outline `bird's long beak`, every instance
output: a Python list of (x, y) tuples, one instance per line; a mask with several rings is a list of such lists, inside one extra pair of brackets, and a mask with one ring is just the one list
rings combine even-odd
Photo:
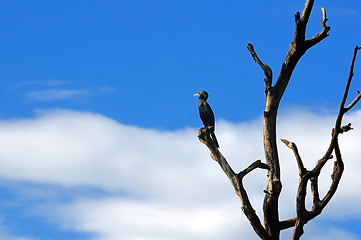
[(197, 93), (192, 96), (199, 96), (201, 94)]

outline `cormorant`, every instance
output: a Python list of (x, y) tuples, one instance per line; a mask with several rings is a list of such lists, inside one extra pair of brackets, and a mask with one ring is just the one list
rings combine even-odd
[(204, 125), (210, 132), (211, 137), (216, 147), (219, 148), (219, 146), (218, 142), (214, 133), (215, 129), (215, 119), (214, 114), (211, 108), (207, 102), (206, 101), (208, 97), (208, 93), (205, 91), (201, 91), (193, 95), (195, 96), (199, 96), (198, 102), (199, 114), (202, 121)]

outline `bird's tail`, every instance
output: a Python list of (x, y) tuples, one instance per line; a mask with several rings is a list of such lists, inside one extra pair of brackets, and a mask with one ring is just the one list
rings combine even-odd
[(214, 132), (213, 130), (210, 134), (213, 141), (216, 147), (219, 148), (219, 145), (216, 137)]

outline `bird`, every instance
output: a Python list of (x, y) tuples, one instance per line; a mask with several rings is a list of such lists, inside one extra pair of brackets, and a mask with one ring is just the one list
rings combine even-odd
[(219, 148), (219, 145), (216, 137), (214, 132), (215, 130), (215, 119), (214, 114), (210, 106), (207, 102), (208, 97), (208, 93), (205, 91), (201, 91), (197, 93), (192, 96), (199, 96), (198, 100), (198, 104), (199, 114), (202, 121), (205, 127), (206, 128), (210, 130), (210, 134), (213, 141), (216, 147)]

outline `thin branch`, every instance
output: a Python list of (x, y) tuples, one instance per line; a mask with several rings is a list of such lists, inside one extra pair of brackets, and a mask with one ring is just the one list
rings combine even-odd
[(356, 98), (346, 107), (345, 106), (345, 110), (346, 112), (350, 110), (353, 106), (357, 104), (357, 103), (361, 98), (361, 94), (359, 91), (358, 94)]
[(303, 164), (302, 160), (299, 154), (298, 149), (295, 143), (289, 141), (285, 139), (281, 139), (282, 142), (293, 151), (298, 165), (299, 170), (299, 174), (300, 176), (304, 175), (307, 171)]
[(344, 96), (343, 101), (342, 99), (341, 107), (345, 109), (345, 113), (346, 112), (350, 110), (360, 99), (361, 98), (361, 94), (358, 90), (358, 94), (356, 98), (352, 101), (350, 105), (349, 105), (345, 108), (345, 104), (348, 93), (351, 83), (352, 78), (354, 74), (353, 71), (356, 58), (358, 50), (361, 49), (361, 47), (356, 46), (354, 50), (352, 61), (351, 63), (349, 75), (348, 79)]
[(360, 49), (357, 45), (354, 50), (352, 61), (351, 63), (349, 75), (345, 90), (345, 91), (341, 104), (341, 108), (344, 108), (345, 104), (348, 94), (352, 79), (354, 75), (353, 71), (356, 58), (358, 50)]
[(334, 164), (333, 172), (331, 176), (332, 180), (332, 183), (328, 191), (325, 196), (320, 202), (317, 206), (321, 209), (316, 209), (316, 212), (321, 211), (328, 203), (331, 199), (335, 193), (337, 189), (339, 183), (344, 169), (344, 163), (343, 163), (338, 141), (336, 141), (335, 146), (335, 152), (336, 160)]
[(258, 168), (262, 169), (266, 169), (268, 170), (270, 169), (269, 165), (265, 164), (267, 163), (262, 163), (261, 160), (258, 160), (254, 162), (249, 166), (245, 169), (239, 173), (238, 172), (238, 177), (241, 179), (243, 179), (243, 177), (252, 171)]
[(328, 36), (329, 36), (328, 33), (329, 32), (331, 28), (330, 27), (326, 25), (327, 19), (328, 21), (326, 14), (326, 10), (323, 8), (321, 8), (323, 15), (323, 17), (321, 21), (321, 25), (323, 29), (321, 32), (321, 33), (316, 34), (314, 37), (305, 41), (307, 49), (313, 46)]
[(263, 163), (259, 160), (257, 160), (245, 169), (238, 174), (237, 173), (238, 178), (239, 190), (239, 195), (241, 202), (242, 206), (242, 210), (250, 222), (254, 230), (261, 239), (269, 240), (273, 239), (271, 237), (263, 226), (261, 222), (254, 209), (253, 208), (246, 191), (244, 188), (243, 183), (243, 177), (249, 173), (257, 168), (264, 169), (268, 169), (269, 171), (269, 167), (267, 164)]
[(348, 123), (348, 124), (341, 127), (339, 133), (341, 134), (345, 132), (347, 132), (353, 129), (351, 126), (351, 123)]
[(253, 45), (250, 43), (248, 43), (247, 49), (248, 49), (252, 56), (255, 61), (256, 62), (257, 62), (264, 72), (264, 73), (266, 77), (264, 80), (265, 82), (265, 91), (267, 91), (270, 87), (271, 89), (273, 74), (271, 69), (267, 64), (263, 64), (261, 60), (259, 58), (254, 49)]
[(344, 93), (340, 106), (339, 112), (336, 121), (335, 126), (329, 148), (327, 150), (324, 156), (318, 163), (315, 168), (315, 171), (319, 171), (325, 163), (329, 158), (334, 148), (334, 146), (337, 140), (338, 134), (342, 132), (341, 127), (342, 121), (344, 114), (354, 107), (356, 103), (360, 100), (361, 97), (357, 96), (352, 102), (350, 105), (345, 108), (345, 104), (347, 99), (353, 75), (354, 75), (353, 71), (356, 58), (358, 50), (361, 49), (360, 47), (356, 46), (354, 50), (349, 74)]
[(321, 7), (321, 8), (323, 15), (323, 19), (321, 20), (321, 24), (324, 29), (327, 28), (326, 23), (328, 19), (327, 20), (326, 12), (325, 8)]

